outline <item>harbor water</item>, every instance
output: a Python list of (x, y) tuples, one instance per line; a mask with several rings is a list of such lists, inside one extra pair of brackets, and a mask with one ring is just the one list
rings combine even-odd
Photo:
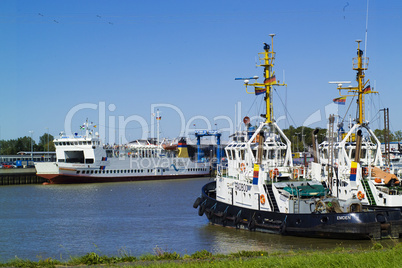
[[(216, 253), (237, 252), (241, 250), (264, 250), (270, 252), (304, 249), (318, 250), (339, 247), (368, 248), (374, 244), (370, 240), (360, 241), (313, 239), (245, 231), (209, 225), (206, 216), (199, 217), (196, 209), (192, 206), (202, 187), (210, 178), (117, 183), (61, 185), (13, 185), (0, 187), (0, 262), (6, 262), (16, 257), (35, 261), (49, 257), (61, 260), (67, 260), (73, 256), (81, 256), (93, 251), (100, 255), (117, 256), (124, 254), (139, 256), (149, 253), (153, 254), (159, 250), (184, 254), (190, 254), (204, 249)], [(391, 240), (384, 243), (393, 243)]]

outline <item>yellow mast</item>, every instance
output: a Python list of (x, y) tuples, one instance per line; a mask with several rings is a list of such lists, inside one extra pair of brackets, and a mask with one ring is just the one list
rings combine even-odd
[[(273, 123), (273, 112), (271, 94), (271, 90), (273, 85), (282, 86), (287, 84), (279, 84), (276, 80), (275, 73), (273, 70), (275, 58), (275, 53), (273, 49), (273, 38), (276, 34), (270, 34), (271, 38), (271, 46), (265, 43), (264, 44), (264, 52), (259, 53), (259, 62), (261, 63), (256, 65), (259, 67), (264, 67), (264, 83), (257, 83), (249, 84), (249, 80), (245, 80), (246, 89), (247, 93), (252, 94), (256, 94), (257, 91), (265, 91), (266, 110), (266, 114), (263, 115), (266, 119), (265, 123)], [(249, 85), (254, 87), (254, 92), (247, 92), (247, 86)]]
[[(366, 86), (369, 81), (364, 82), (365, 75), (364, 70), (367, 70), (369, 60), (368, 57), (363, 57), (363, 52), (360, 48), (360, 44), (361, 40), (355, 40), (358, 44), (357, 53), (357, 57), (353, 58), (353, 70), (357, 70), (356, 80), (359, 86), (355, 87), (344, 87), (340, 84), (337, 88), (341, 97), (357, 96), (358, 97), (357, 101), (358, 105), (358, 117), (356, 120), (357, 124), (363, 125), (365, 121), (365, 114), (364, 95), (370, 93), (379, 93), (374, 91), (370, 90), (365, 91)], [(340, 90), (348, 90), (348, 93), (352, 93), (352, 95), (342, 95)]]

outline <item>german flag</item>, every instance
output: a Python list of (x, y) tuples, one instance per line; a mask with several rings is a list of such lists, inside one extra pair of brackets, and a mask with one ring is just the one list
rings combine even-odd
[(276, 84), (276, 78), (275, 76), (271, 76), (271, 77), (265, 79), (264, 84), (267, 85), (272, 85)]

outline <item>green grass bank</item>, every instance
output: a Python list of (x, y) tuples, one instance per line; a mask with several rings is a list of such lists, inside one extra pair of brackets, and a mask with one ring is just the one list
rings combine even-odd
[(275, 252), (257, 251), (242, 251), (237, 253), (223, 254), (213, 254), (205, 250), (196, 252), (191, 255), (180, 255), (175, 252), (166, 252), (157, 247), (152, 254), (148, 254), (138, 257), (131, 256), (123, 252), (120, 256), (116, 257), (102, 256), (94, 252), (89, 253), (81, 257), (70, 257), (66, 260), (58, 260), (50, 258), (36, 261), (26, 260), (16, 258), (5, 263), (0, 263), (0, 267), (83, 267), (87, 266), (98, 267), (179, 267), (288, 267), (377, 267), (402, 267), (402, 248), (401, 243), (395, 241), (392, 246), (384, 247), (380, 242), (373, 242), (373, 246), (369, 249), (352, 249), (344, 248), (340, 246), (334, 249), (320, 251), (316, 250), (302, 251)]

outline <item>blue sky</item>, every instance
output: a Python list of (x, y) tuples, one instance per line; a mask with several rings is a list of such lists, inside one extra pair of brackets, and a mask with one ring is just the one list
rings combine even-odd
[[(334, 98), (339, 96), (335, 86), (327, 83), (336, 80), (354, 81), (355, 73), (352, 69), (352, 58), (356, 56), (356, 39), (363, 39), (361, 48), (365, 49), (367, 1), (198, 1), (4, 1), (0, 2), (1, 63), (0, 68), (1, 93), (0, 104), (0, 139), (12, 139), (32, 134), (35, 140), (48, 131), (55, 136), (65, 128), (65, 122), (70, 120), (72, 132), (79, 132), (79, 127), (87, 118), (97, 124), (106, 141), (125, 141), (152, 134), (151, 108), (159, 108), (161, 116), (161, 136), (172, 138), (179, 136), (184, 123), (186, 129), (217, 128), (226, 133), (232, 132), (239, 120), (234, 116), (241, 111), (241, 118), (261, 113), (262, 98), (246, 94), (244, 86), (235, 77), (262, 75), (262, 68), (255, 68), (257, 53), (262, 51), (263, 42), (270, 43), (269, 33), (275, 33), (274, 48), (277, 53), (275, 70), (278, 79), (287, 83), (287, 87), (278, 87), (274, 93), (275, 118), (280, 119), (285, 115), (285, 102), (289, 113), (288, 120), (279, 120), (281, 128), (310, 122), (310, 127), (326, 127), (325, 113)], [(369, 0), (367, 52), (370, 61), (366, 76), (381, 94), (366, 100), (368, 111), (366, 117), (374, 128), (382, 127), (382, 114), (377, 114), (380, 108), (389, 107), (391, 131), (402, 130), (402, 122), (399, 117), (402, 96), (398, 79), (402, 72), (402, 54), (399, 47), (402, 42), (402, 1)], [(347, 104), (338, 109), (343, 117), (350, 102), (349, 98)], [(355, 112), (354, 108), (347, 113), (354, 117)]]

